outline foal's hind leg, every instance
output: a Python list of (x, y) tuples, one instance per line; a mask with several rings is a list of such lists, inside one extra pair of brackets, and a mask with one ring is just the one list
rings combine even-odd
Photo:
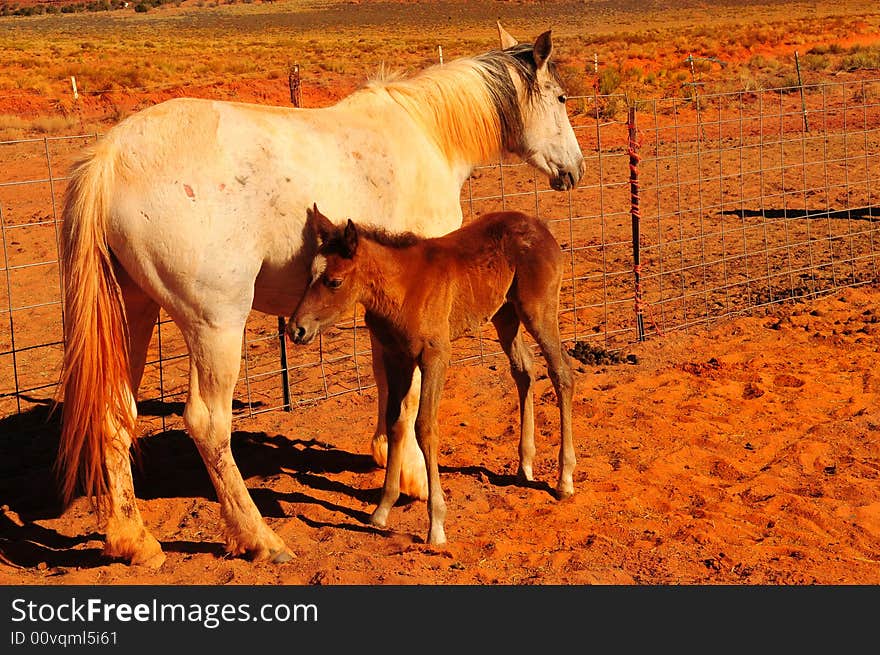
[(439, 476), (438, 455), (439, 438), (438, 409), (449, 359), (448, 344), (446, 348), (426, 348), (422, 354), (420, 366), (423, 372), (418, 416), (416, 422), (416, 434), (419, 446), (424, 455), (428, 475), (429, 495), (428, 504), (429, 528), (427, 543), (434, 545), (444, 544), (446, 540), (444, 525), (447, 510)]
[(572, 411), (573, 379), (569, 363), (563, 350), (561, 337), (558, 324), (558, 293), (550, 298), (538, 297), (532, 301), (522, 298), (516, 307), (521, 319), (529, 332), (536, 340), (546, 360), (549, 374), (555, 390), (560, 414), (561, 440), (559, 455), (559, 474), (556, 494), (561, 500), (574, 494), (573, 473), (576, 462), (572, 432)]
[(535, 453), (534, 434), (533, 363), (530, 351), (523, 342), (520, 319), (511, 303), (505, 303), (492, 318), (502, 347), (509, 360), (512, 376), (516, 384), (519, 398), (520, 416), (519, 466), (516, 478), (521, 482), (533, 480), (533, 461)]
[[(134, 564), (143, 564), (153, 567), (161, 565), (166, 560), (158, 541), (146, 529), (138, 508), (133, 485), (130, 458), (130, 448), (134, 437), (127, 430), (113, 430), (117, 436), (107, 447), (105, 454), (110, 489), (104, 555), (129, 560)], [(117, 267), (116, 273), (123, 292), (129, 335), (129, 353), (131, 384), (130, 395), (132, 416), (136, 418), (135, 399), (143, 372), (148, 348), (159, 309), (158, 305), (133, 283), (121, 267)]]
[(277, 563), (291, 559), (284, 543), (265, 523), (248, 492), (230, 448), (233, 391), (239, 373), (242, 337), (245, 317), (241, 317), (240, 323), (228, 324), (221, 327), (200, 325), (182, 326), (190, 352), (190, 387), (184, 415), (186, 425), (201, 455), (216, 490), (226, 528), (227, 550), (234, 554), (251, 553), (255, 559), (271, 559)]

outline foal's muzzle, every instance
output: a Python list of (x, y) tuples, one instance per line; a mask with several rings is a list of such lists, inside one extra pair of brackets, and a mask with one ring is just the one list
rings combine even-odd
[(287, 332), (288, 336), (293, 343), (303, 345), (310, 343), (314, 338), (317, 332), (315, 329), (311, 329), (304, 325), (297, 324), (292, 320), (290, 320), (287, 325)]

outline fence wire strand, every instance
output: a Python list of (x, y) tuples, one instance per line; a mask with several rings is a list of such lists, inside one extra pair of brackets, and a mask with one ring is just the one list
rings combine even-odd
[[(673, 330), (688, 329), (789, 299), (814, 297), (847, 286), (877, 281), (880, 208), (876, 206), (876, 180), (880, 171), (880, 80), (804, 85), (805, 109), (797, 103), (799, 87), (711, 94), (628, 103), (620, 96), (602, 96), (595, 84), (587, 95), (569, 97), (572, 123), (586, 161), (586, 172), (578, 188), (564, 194), (549, 190), (541, 176), (526, 164), (506, 160), (476, 169), (460, 192), (464, 221), (501, 208), (527, 211), (545, 219), (560, 242), (569, 263), (561, 297), (560, 326), (567, 345), (584, 341), (606, 349), (622, 349), (634, 343), (633, 305), (647, 312), (646, 337), (658, 337)], [(0, 300), (0, 417), (25, 410), (54, 396), (62, 353), (63, 308), (58, 250), (61, 221), (57, 199), (68, 181), (64, 171), (96, 134), (22, 139), (0, 142), (0, 226), (5, 297)], [(373, 387), (372, 369), (361, 370), (362, 361), (371, 351), (360, 309), (351, 318), (324, 334), (316, 347), (288, 349), (286, 370), (281, 365), (276, 317), (253, 313), (242, 340), (242, 377), (236, 391), (235, 417), (250, 416), (286, 407), (279, 380), (287, 373), (294, 407)], [(176, 326), (163, 314), (150, 346), (140, 396), (153, 430), (181, 424), (178, 402), (184, 400), (188, 371), (186, 347)], [(635, 107), (638, 119), (639, 238), (634, 245), (627, 124), (615, 111), (622, 103)], [(484, 361), (502, 353), (488, 330), (456, 343), (455, 360), (460, 365)], [(639, 253), (638, 269), (633, 268), (633, 245)], [(631, 282), (637, 269), (639, 298)]]

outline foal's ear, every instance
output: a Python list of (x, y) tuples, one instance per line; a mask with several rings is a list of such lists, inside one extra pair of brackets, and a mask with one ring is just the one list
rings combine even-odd
[(315, 237), (319, 248), (330, 238), (336, 228), (331, 221), (319, 211), (316, 203), (314, 203), (312, 208), (307, 210), (307, 223)]
[(550, 29), (540, 35), (535, 42), (533, 50), (533, 54), (537, 70), (541, 68), (551, 56), (553, 48)]
[(514, 46), (518, 44), (518, 41), (504, 29), (499, 21), (497, 21), (497, 25), (499, 37), (500, 45), (501, 49), (506, 49)]
[(346, 251), (346, 257), (351, 258), (355, 255), (358, 243), (358, 232), (355, 223), (350, 219), (348, 219), (344, 232), (343, 241)]

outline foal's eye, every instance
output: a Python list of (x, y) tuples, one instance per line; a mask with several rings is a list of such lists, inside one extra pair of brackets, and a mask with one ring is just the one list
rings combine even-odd
[(568, 99), (566, 95), (564, 94), (562, 94), (558, 96), (558, 100), (559, 102), (564, 104), (567, 100)]
[(338, 289), (342, 284), (342, 279), (338, 278), (324, 278), (324, 285), (331, 289)]

